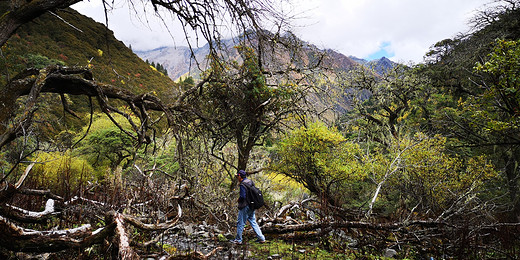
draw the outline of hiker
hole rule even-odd
[[[230,241],[236,244],[242,244],[242,234],[246,223],[248,220],[257,236],[256,242],[260,243],[264,243],[266,242],[265,238],[256,221],[255,214],[255,210],[250,208],[248,204],[248,200],[246,198],[247,190],[247,186],[254,186],[253,182],[249,179],[246,178],[246,172],[243,170],[238,170],[237,176],[239,183],[240,191],[238,201],[238,208],[239,210],[237,224],[237,234],[235,239]]]

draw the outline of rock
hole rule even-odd
[[[184,230],[185,232],[188,236],[192,234],[193,232],[193,227],[190,225],[186,225],[185,227],[184,225]]]
[[[166,216],[167,218],[166,214],[159,210],[157,210],[157,218],[160,220],[166,220]]]
[[[353,247],[357,246],[358,242],[358,241],[353,238],[345,233],[345,231],[341,230],[332,230],[334,231],[330,231],[329,234],[332,238],[338,241],[344,242],[348,245],[347,246],[352,248]]]
[[[309,210],[306,211],[307,218],[311,220],[312,221],[316,221],[316,217],[314,212]]]
[[[395,257],[393,256],[397,255],[397,251],[393,249],[388,248],[386,249],[385,249],[384,253],[384,257]]]
[[[274,254],[270,256],[269,255],[268,259],[278,259],[282,257],[278,254]]]
[[[344,232],[346,231],[340,230],[332,230],[334,231],[330,231],[329,234],[333,237],[343,239],[350,239],[350,237]]]
[[[201,231],[206,231],[207,230],[207,226],[205,225],[200,225],[196,228]]]
[[[348,242],[347,246],[351,248],[353,248],[357,246],[358,245],[358,241],[355,239],[351,237],[350,237],[346,239]]]

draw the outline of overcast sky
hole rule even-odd
[[[300,18],[294,21],[296,26],[292,30],[302,39],[323,48],[333,49],[347,55],[351,55],[361,58],[372,59],[384,56],[398,62],[410,62],[418,63],[423,61],[423,56],[434,43],[447,38],[451,38],[462,32],[467,32],[469,28],[468,22],[475,10],[492,0],[325,0],[293,0],[295,10],[292,12]],[[165,46],[182,46],[186,45],[182,32],[182,28],[177,25],[168,25],[172,38],[164,25],[149,11],[147,15],[133,13],[124,0],[115,0],[115,9],[109,13],[109,28],[114,31],[116,37],[131,46],[135,50],[147,50]],[[99,22],[105,23],[102,1],[98,0],[85,0],[72,7]]]

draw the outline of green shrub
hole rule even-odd
[[[28,54],[25,56],[27,67],[29,67],[38,69],[42,69],[49,65],[58,65],[63,66],[66,64],[62,61],[48,58],[48,57],[38,54]]]

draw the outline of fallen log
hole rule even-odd
[[[292,225],[278,224],[267,223],[262,226],[262,230],[264,233],[279,234],[283,234],[292,232],[305,231],[311,231],[319,229],[330,228],[355,228],[375,230],[383,230],[396,231],[412,226],[418,226],[426,228],[445,226],[449,226],[450,225],[444,222],[428,221],[424,221],[419,220],[415,221],[399,223],[374,223],[354,221],[336,222],[316,222],[301,224]]]
[[[130,239],[125,231],[124,224],[128,223],[140,229],[151,231],[168,229],[176,225],[182,215],[182,209],[178,205],[178,212],[176,218],[165,223],[151,224],[145,224],[133,216],[118,213],[114,211],[107,214],[107,221],[108,225],[93,232],[90,224],[86,224],[77,228],[69,229],[43,231],[28,229],[19,226],[12,221],[13,214],[0,216],[0,246],[9,250],[17,252],[34,252],[38,253],[55,252],[68,249],[83,248],[100,243],[105,239],[115,234],[115,238],[119,247],[119,255],[121,259],[138,259],[139,257],[130,246]],[[16,212],[17,220],[25,220],[25,222],[37,223],[40,220],[48,218],[56,213],[54,206],[55,200],[49,199],[44,210],[40,212],[36,212],[30,211],[9,205],[2,206],[2,212],[6,210],[12,213]],[[64,203],[67,206],[79,200],[83,200],[98,206],[107,206],[106,204],[78,197]]]
[[[180,219],[182,215],[182,209],[179,204],[178,206],[178,210],[177,217],[174,219],[170,221],[164,223],[154,224],[146,224],[137,219],[136,217],[128,215],[122,215],[122,217],[125,221],[142,230],[154,231],[165,230],[175,226]]]
[[[14,220],[27,223],[43,223],[47,221],[51,217],[56,214],[54,206],[56,202],[52,199],[48,199],[46,203],[45,209],[41,212],[36,212],[30,211],[14,206],[7,204],[3,207],[0,207],[0,212],[2,215]]]
[[[124,222],[123,215],[119,213],[115,213],[114,220],[116,227],[115,229],[118,242],[119,255],[119,259],[124,260],[128,260],[139,259],[139,257],[133,250],[130,246],[130,239],[129,239],[124,227]]]
[[[113,232],[115,225],[111,224],[105,227],[92,232],[90,224],[83,225],[77,228],[69,229],[46,231],[40,231],[22,228],[5,218],[0,216],[0,246],[12,251],[19,252],[35,252],[39,253],[52,252],[56,252],[67,249],[83,248],[102,241]]]
[[[18,193],[26,195],[30,195],[41,196],[49,198],[56,200],[63,201],[63,198],[60,196],[54,194],[49,190],[44,190],[26,189],[18,189]]]
[[[24,189],[17,187],[17,186],[10,183],[1,183],[0,186],[0,206],[8,201],[16,194],[33,195],[38,196],[42,196],[61,201],[63,200],[63,198],[54,194],[49,190]]]

